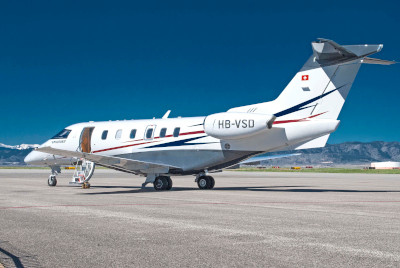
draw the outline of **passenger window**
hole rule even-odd
[[[101,137],[102,140],[106,140],[108,134],[108,130],[104,130]]]
[[[122,134],[122,129],[118,129],[120,130],[117,130],[115,137],[116,140],[119,140],[121,138]]]
[[[180,133],[180,128],[178,127],[174,129],[173,135],[174,137],[178,137]]]
[[[130,139],[134,139],[136,135],[136,129],[132,129],[130,133]]]
[[[162,138],[166,136],[166,134],[167,128],[162,128],[160,132],[160,138]]]
[[[151,139],[153,135],[153,128],[148,128],[146,134],[146,139]]]

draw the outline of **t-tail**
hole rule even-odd
[[[318,41],[312,43],[313,54],[281,93],[274,101],[239,107],[231,109],[228,112],[245,112],[267,114],[274,114],[276,117],[275,124],[279,124],[279,122],[292,122],[317,119],[328,119],[335,120],[337,119],[356,76],[362,63],[388,65],[395,63],[395,62],[371,58],[369,56],[380,51],[384,45],[340,45],[331,40],[319,38]],[[297,149],[324,147],[329,136],[329,134],[307,143]]]

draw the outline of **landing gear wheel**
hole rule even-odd
[[[52,187],[56,186],[57,182],[56,176],[54,175],[50,175],[48,179],[48,185]]]
[[[166,190],[168,186],[168,182],[167,177],[161,176],[160,176],[156,178],[153,184],[154,184],[154,188],[157,192],[158,191]]]
[[[215,181],[213,177],[211,176],[206,176],[209,178],[210,182],[209,188],[207,189],[213,189],[215,185]]]
[[[173,185],[172,179],[169,177],[165,177],[167,178],[168,186],[167,185],[166,190],[171,190]]]
[[[82,189],[89,189],[90,187],[90,183],[88,182],[84,182],[82,185]]]
[[[197,183],[199,188],[202,189],[209,189],[210,184],[211,186],[211,180],[210,182],[209,176],[201,176],[200,178],[199,176]]]
[[[197,182],[200,189],[213,189],[215,185],[215,181],[213,177],[209,176],[202,176],[198,178]]]

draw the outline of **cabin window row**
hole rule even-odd
[[[145,139],[150,139],[153,137],[154,127],[153,129],[152,127],[147,129],[145,137],[147,138]],[[117,140],[121,139],[122,135],[122,129],[118,129],[115,135],[115,139]],[[160,130],[160,134],[159,137],[161,138],[166,137],[167,128],[163,128]],[[136,136],[137,129],[136,131],[136,129],[132,129],[130,132],[129,138],[133,140]],[[178,127],[174,129],[173,133],[173,137],[178,137],[180,133],[180,128]],[[108,135],[108,130],[104,130],[102,133],[101,138],[102,140],[106,140]]]

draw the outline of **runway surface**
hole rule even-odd
[[[67,171],[58,177],[58,186],[47,187],[48,170],[0,170],[0,263],[7,267],[193,267],[250,267],[254,266],[283,267],[400,267],[400,179],[399,175],[236,172],[231,171],[215,174],[216,185],[214,190],[198,190],[193,176],[173,177],[174,187],[171,191],[155,192],[150,184],[145,190],[140,190],[143,177],[102,169],[95,172],[90,190],[67,186],[73,171]]]

